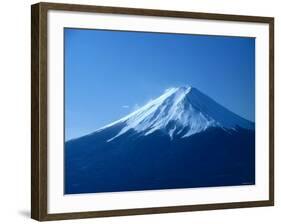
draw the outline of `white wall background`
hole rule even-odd
[[[30,214],[30,40],[30,5],[37,2],[29,0],[1,1],[0,25],[0,131],[0,205],[1,210],[0,223],[11,223],[20,224],[37,223],[29,218]],[[281,113],[281,101],[277,100],[281,97],[280,80],[280,40],[281,21],[280,10],[281,3],[277,0],[258,0],[254,1],[248,0],[175,0],[170,1],[160,0],[149,1],[143,0],[82,0],[78,1],[66,0],[55,0],[61,2],[115,6],[149,8],[173,10],[196,11],[220,13],[254,15],[275,17],[275,51],[275,115],[275,132],[276,190],[276,207],[239,209],[168,214],[106,218],[62,221],[52,223],[91,223],[104,224],[111,223],[115,224],[138,223],[187,223],[197,224],[202,223],[206,224],[235,223],[280,223],[281,215],[280,193],[281,175],[279,171],[281,167],[280,154],[281,140],[280,135],[281,121],[278,115]]]

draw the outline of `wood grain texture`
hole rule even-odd
[[[133,215],[163,213],[180,212],[206,210],[268,206],[274,205],[274,18],[270,17],[245,16],[235,15],[215,14],[196,12],[168,11],[160,10],[129,8],[112,7],[49,3],[39,3],[31,6],[31,37],[32,41],[31,46],[31,134],[31,217],[39,221],[101,217]],[[270,115],[269,126],[270,147],[269,154],[270,165],[269,170],[269,200],[261,201],[226,203],[197,205],[179,206],[150,208],[130,209],[102,211],[77,212],[73,213],[48,214],[47,187],[47,123],[47,46],[47,14],[48,10],[63,10],[68,11],[91,12],[120,14],[182,18],[188,18],[247,22],[264,23],[269,24],[269,57],[270,62],[269,69],[270,104],[269,111]]]
[[[31,217],[37,220],[43,220],[47,215],[47,10],[39,4],[37,4],[32,6],[31,11],[31,34],[32,38],[31,51],[31,114],[31,143],[32,141],[31,148]]]
[[[50,3],[44,2],[38,4],[48,10],[63,10],[67,11],[88,12],[108,13],[117,14],[137,15],[148,16],[173,17],[178,18],[193,18],[197,19],[218,20],[236,21],[247,22],[252,22],[269,23],[274,19],[271,17],[251,16],[241,15],[219,14],[212,13],[192,12],[178,11],[162,10],[150,9],[132,8],[116,7],[100,6],[86,5],[72,4]]]
[[[31,24],[32,28],[31,35],[32,44],[31,49],[31,59],[32,57],[31,64],[31,173],[31,217],[39,220],[39,193],[40,191],[38,187],[39,183],[39,138],[38,134],[39,130],[39,87],[38,83],[39,77],[38,73],[39,63],[39,40],[38,36],[39,26],[39,5],[33,5],[31,11]]]
[[[274,162],[275,164],[274,157],[274,20],[272,17],[272,19],[269,23],[269,167],[269,199],[272,203],[273,206],[274,204]]]

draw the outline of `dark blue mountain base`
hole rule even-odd
[[[109,192],[168,189],[185,188],[224,186],[251,185],[255,184],[255,133],[253,130],[241,129],[231,131],[218,128],[210,128],[203,132],[191,136],[187,138],[175,138],[171,141],[170,137],[164,134],[159,131],[147,136],[140,135],[133,131],[131,131],[117,138],[111,142],[105,142],[116,134],[116,130],[120,130],[120,124],[118,127],[114,127],[74,140],[69,141],[65,143],[65,194]]]

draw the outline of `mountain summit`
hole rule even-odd
[[[183,138],[188,137],[194,134],[202,132],[211,127],[219,127],[228,130],[236,130],[237,128],[254,129],[254,123],[251,122],[235,114],[222,106],[200,91],[193,87],[181,87],[177,88],[172,88],[168,89],[159,97],[149,102],[141,108],[119,120],[105,126],[97,131],[100,131],[113,126],[120,124],[124,125],[120,132],[108,139],[108,142],[113,140],[126,133],[131,130],[144,135],[148,135],[156,131],[160,131],[169,135],[171,139],[175,136]]]
[[[65,194],[129,191],[184,188],[245,185],[255,184],[255,128],[253,123],[244,119],[225,108],[195,88],[191,87],[181,87],[167,89],[162,95],[130,114],[85,136],[67,141],[65,145]]]

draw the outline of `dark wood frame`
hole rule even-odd
[[[175,11],[168,11],[147,9],[127,8],[96,6],[49,3],[39,3],[31,6],[31,57],[32,61],[31,66],[31,133],[32,137],[31,142],[31,217],[39,221],[69,219],[117,216],[147,214],[207,210],[249,207],[270,206],[274,206],[274,18],[270,17],[245,16],[235,15],[214,14],[206,13]],[[82,212],[53,214],[48,214],[47,207],[47,130],[47,46],[47,14],[48,10],[58,10],[88,12],[92,12],[135,15],[186,18],[248,22],[263,23],[269,24],[269,85],[270,93],[269,100],[270,104],[269,111],[270,116],[269,121],[269,136],[270,140],[269,147],[269,200],[241,202],[194,205],[132,209]]]

